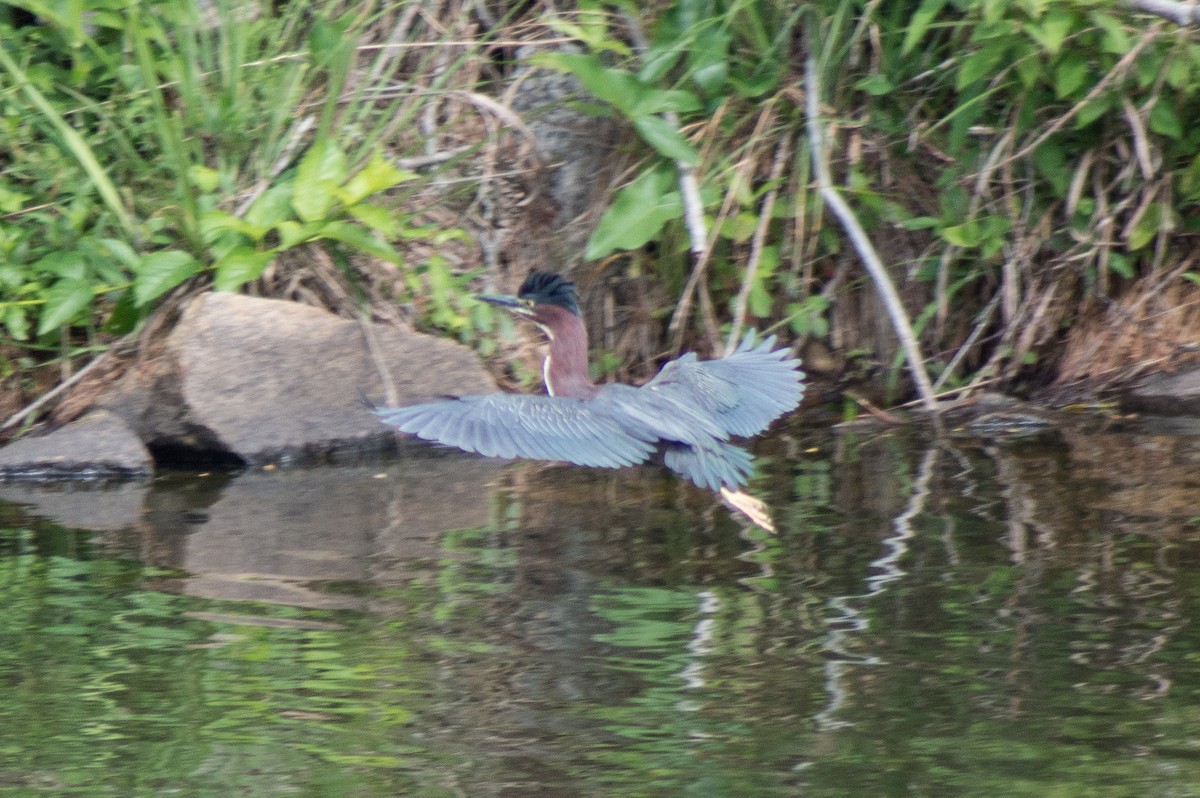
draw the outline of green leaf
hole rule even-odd
[[[105,238],[100,240],[105,249],[125,267],[132,270],[136,267],[139,261],[139,257],[132,247],[124,241],[117,239],[109,238]]]
[[[237,247],[227,253],[216,262],[214,286],[218,291],[235,291],[243,285],[260,277],[272,260],[273,252],[261,252],[249,247]]]
[[[603,67],[597,56],[589,54],[559,53],[540,53],[530,59],[532,63],[568,72],[575,75],[592,95],[616,108],[627,116],[647,91],[654,88],[640,81],[625,71]]]
[[[349,206],[360,202],[375,193],[389,189],[401,183],[419,177],[416,173],[398,168],[387,158],[377,151],[366,165],[337,191],[337,195],[343,204]]]
[[[28,315],[24,307],[16,305],[11,305],[6,309],[4,318],[5,325],[14,339],[20,341],[24,341],[28,339],[29,335],[29,326]]]
[[[293,184],[292,206],[302,221],[314,221],[326,218],[330,210],[337,201],[335,191],[346,179],[346,156],[332,139],[324,139],[315,143],[300,162]]]
[[[1149,115],[1149,126],[1152,131],[1172,139],[1182,139],[1184,134],[1183,127],[1174,107],[1167,99],[1160,97],[1155,104]]]
[[[723,27],[712,26],[701,29],[694,38],[693,44],[688,53],[690,75],[707,97],[714,97],[721,93],[725,85],[729,72],[728,51],[732,35]]]
[[[699,163],[700,157],[698,152],[670,123],[658,116],[646,116],[634,120],[634,125],[645,141],[661,154],[669,158],[693,166]]]
[[[280,240],[276,251],[281,251],[312,240],[318,236],[322,225],[318,224],[301,224],[293,220],[285,220],[275,227]]]
[[[901,54],[907,56],[921,41],[937,16],[945,5],[947,0],[925,0],[913,14],[909,22],[902,45]]]
[[[104,323],[103,330],[107,333],[117,335],[123,335],[135,329],[142,319],[144,315],[135,304],[134,290],[127,290],[122,293],[113,308],[108,318]]]
[[[1031,36],[1051,55],[1058,55],[1067,37],[1076,23],[1075,15],[1069,10],[1059,7],[1051,7],[1038,24],[1030,24],[1027,29]]]
[[[364,225],[386,237],[392,237],[397,235],[397,222],[392,212],[385,208],[367,203],[358,203],[347,208],[347,212]]]
[[[957,90],[961,91],[976,82],[994,75],[1000,63],[1005,60],[1008,53],[1008,44],[1004,40],[988,44],[967,56],[959,68],[956,84]]]
[[[268,188],[251,206],[243,217],[246,222],[264,231],[276,226],[282,221],[292,218],[292,200],[295,188],[291,182],[286,182]]]
[[[635,249],[642,246],[656,236],[668,221],[679,218],[682,213],[682,204],[678,192],[671,190],[674,184],[672,170],[665,168],[647,170],[630,184],[619,191],[613,204],[603,216],[589,240],[585,254],[587,260],[595,260],[621,249]]]
[[[636,119],[641,117],[670,111],[677,112],[691,112],[696,111],[703,107],[702,103],[693,93],[682,90],[664,90],[653,88],[647,88],[629,109],[628,114],[631,118]]]
[[[1107,13],[1099,11],[1094,11],[1089,14],[1093,22],[1105,32],[1101,42],[1101,47],[1104,52],[1116,55],[1124,55],[1130,50],[1132,43],[1129,35],[1126,31],[1122,22],[1117,18]]]
[[[134,286],[136,304],[140,307],[145,305],[164,293],[174,288],[199,272],[200,266],[196,259],[186,252],[178,250],[164,250],[145,255],[135,270],[136,274]]]
[[[348,222],[330,222],[320,228],[320,236],[343,242],[357,249],[392,263],[398,264],[402,262],[402,258],[389,244],[358,225]]]
[[[245,238],[255,242],[261,239],[270,227],[253,224],[245,218],[239,218],[225,211],[213,209],[202,213],[200,220],[200,230],[205,243],[211,244],[229,232],[234,232]],[[260,212],[266,209],[258,204],[264,199],[260,197],[259,201],[254,204],[246,216],[250,217],[255,208],[259,208],[260,213],[254,213],[255,218],[266,215]]]
[[[39,320],[37,335],[41,336],[66,324],[92,303],[93,293],[90,287],[85,281],[74,278],[62,278],[57,281],[44,292],[45,302]]]
[[[858,89],[864,91],[873,96],[882,96],[890,93],[895,89],[895,85],[891,80],[881,73],[876,73],[858,81],[855,85]]]
[[[216,191],[219,185],[220,179],[220,173],[216,170],[210,168],[199,164],[194,164],[189,168],[188,175],[189,181],[198,189],[202,192],[209,193]]]
[[[1164,220],[1170,216],[1164,216],[1164,207],[1162,203],[1152,203],[1146,210],[1128,235],[1127,244],[1129,250],[1136,251],[1148,245],[1156,236],[1164,226]]]
[[[978,223],[973,220],[961,224],[944,228],[938,233],[944,240],[953,245],[965,248],[976,247],[980,241],[980,232]]]
[[[1089,69],[1088,61],[1080,54],[1076,52],[1067,52],[1055,67],[1055,88],[1056,96],[1061,99],[1074,94],[1084,83],[1087,77]]]
[[[37,273],[48,273],[63,278],[85,280],[89,272],[82,252],[73,251],[53,252],[41,258],[30,266],[30,271]]]

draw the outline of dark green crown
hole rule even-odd
[[[535,271],[529,274],[522,284],[518,292],[518,298],[531,300],[538,304],[552,304],[560,306],[577,315],[580,313],[575,286],[573,282],[558,274]]]

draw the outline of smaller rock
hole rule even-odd
[[[152,473],[153,463],[150,453],[130,428],[117,416],[107,411],[98,410],[46,435],[19,439],[0,450],[0,479],[50,480],[67,478],[82,479],[124,478],[146,476]]]
[[[1200,369],[1192,367],[1180,370],[1172,374],[1158,374],[1151,376],[1128,392],[1120,404],[1127,409],[1169,415],[1193,415],[1200,414]]]

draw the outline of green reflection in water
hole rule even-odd
[[[109,539],[4,515],[0,532],[0,795],[623,796],[1174,796],[1200,795],[1200,644],[1194,619],[1200,607],[1200,551],[1189,484],[1146,464],[1141,475],[1104,471],[1113,454],[1093,437],[1054,447],[931,450],[901,436],[859,440],[820,441],[804,458],[773,457],[765,476],[781,531],[775,539],[746,533],[726,515],[649,473],[520,472],[532,485],[495,491],[492,524],[430,535],[418,558],[401,562],[405,538],[353,551],[371,563],[303,594],[354,599],[353,609],[312,609],[175,595],[186,580],[118,553]],[[211,498],[203,524],[221,525],[224,508]],[[292,555],[308,537],[279,536],[279,550]],[[360,484],[361,504],[383,508],[394,494],[375,501]],[[1200,461],[1169,449],[1162,465]],[[1156,502],[1130,498],[1149,484]],[[1163,484],[1179,488],[1167,503]]]

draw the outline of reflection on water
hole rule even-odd
[[[955,438],[935,445],[918,431],[835,435],[798,427],[759,446],[764,474],[755,487],[775,507],[779,536],[744,528],[708,496],[650,467],[613,473],[452,457],[217,476],[178,475],[144,483],[70,490],[1,486],[0,529],[0,793],[57,795],[604,796],[715,795],[1200,795],[1200,645],[1192,620],[1200,593],[1194,562],[1200,554],[1200,438],[1176,431],[1071,430],[1015,443]]]

